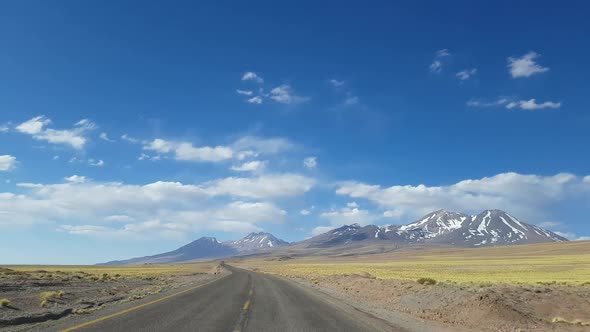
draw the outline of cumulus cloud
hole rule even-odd
[[[16,166],[17,161],[15,156],[9,155],[0,155],[0,171],[8,171],[13,170]]]
[[[303,160],[303,164],[305,168],[310,169],[315,169],[317,166],[317,157],[308,157]]]
[[[143,149],[156,152],[160,154],[172,154],[174,159],[181,161],[208,162],[217,162],[227,160],[233,158],[234,151],[229,147],[224,146],[208,147],[209,146],[201,147],[195,147],[191,142],[182,142],[170,141],[158,138],[144,145]]]
[[[233,165],[230,169],[235,171],[248,172],[261,172],[266,168],[267,162],[268,161],[264,161],[254,160],[252,161],[246,162],[240,165],[234,166]]]
[[[104,218],[105,221],[114,222],[132,222],[136,220],[134,218],[127,215],[111,215]]]
[[[251,158],[255,158],[261,155],[267,155],[281,153],[292,149],[296,146],[287,139],[278,137],[267,138],[249,135],[240,138],[230,145],[210,146],[197,147],[190,142],[169,140],[158,138],[148,141],[142,141],[144,151],[150,151],[156,154],[155,156],[143,152],[138,159],[141,160],[158,160],[164,157],[170,157],[179,161],[208,162],[220,162],[232,160],[243,160]],[[263,166],[262,162],[257,166]]]
[[[286,104],[293,104],[302,103],[306,102],[310,100],[310,98],[296,95],[295,94],[291,86],[285,84],[274,88],[270,91],[269,98],[279,103]]]
[[[348,96],[344,101],[344,105],[349,106],[356,105],[360,102],[360,98],[356,96]]]
[[[160,236],[160,231],[169,231],[177,235],[187,234],[198,231],[210,231],[241,232],[245,230],[259,230],[262,223],[283,223],[288,217],[287,212],[269,201],[259,199],[300,195],[310,188],[313,181],[297,175],[274,175],[269,177],[247,178],[231,178],[199,184],[185,184],[178,182],[166,182],[160,181],[143,185],[133,185],[116,182],[95,182],[78,175],[73,175],[65,179],[64,183],[51,184],[19,183],[20,193],[0,193],[0,227],[6,225],[44,223],[56,223],[60,230],[75,234],[122,237],[136,235],[155,237]],[[219,196],[243,197],[227,203]],[[254,198],[251,202],[243,198]],[[115,222],[115,226],[107,224]],[[292,186],[290,190],[283,189]]]
[[[263,78],[258,75],[254,72],[246,72],[242,77],[242,81],[252,81],[258,83],[262,83],[264,82]]]
[[[334,79],[330,79],[328,82],[334,87],[340,87],[344,85],[345,83],[345,82],[340,80]]]
[[[247,103],[254,104],[262,104],[263,102],[263,101],[262,97],[258,96],[257,96],[247,99]]]
[[[237,89],[236,92],[237,93],[241,95],[250,96],[253,94],[253,91],[249,90],[245,90]]]
[[[532,98],[534,99],[517,101],[506,104],[506,108],[511,109],[515,108],[519,108],[525,110],[535,110],[548,108],[555,109],[562,107],[560,102],[554,102],[548,101],[540,103],[536,103],[536,99]]]
[[[508,109],[512,109],[519,108],[523,110],[534,110],[543,109],[547,108],[556,109],[561,107],[561,103],[548,101],[540,103],[537,103],[536,99],[522,100],[518,101],[510,100],[507,98],[501,97],[494,101],[485,101],[473,99],[468,101],[466,105],[470,107],[490,107],[503,106]]]
[[[88,160],[88,164],[91,166],[100,167],[104,166],[104,161],[100,159],[98,160],[96,160],[91,158],[91,159]]]
[[[103,132],[99,134],[99,138],[105,141],[110,142],[115,142],[115,140],[110,139],[107,134],[108,133]]]
[[[443,49],[436,51],[435,54],[436,57],[447,57],[451,55],[451,54],[448,49]]]
[[[466,69],[458,72],[456,75],[457,78],[462,81],[468,80],[474,76],[477,72],[477,69],[475,68],[471,68],[473,69]]]
[[[357,223],[363,225],[369,224],[374,221],[380,218],[378,215],[371,214],[368,210],[364,210],[356,207],[345,207],[338,210],[331,211],[327,212],[323,212],[320,216],[323,218],[329,219],[331,222],[333,227]]]
[[[429,67],[431,72],[436,73],[440,73],[442,70],[442,62],[439,60],[434,60]]]
[[[83,183],[87,181],[86,177],[85,176],[73,175],[72,176],[64,178],[67,182],[72,183]]]
[[[491,107],[505,105],[510,101],[506,98],[501,97],[494,101],[484,101],[475,99],[469,100],[466,104],[467,106],[472,107]]]
[[[312,237],[313,236],[316,236],[327,232],[335,228],[336,227],[330,226],[318,226],[314,228],[313,228],[311,232]]]
[[[549,69],[548,67],[544,67],[536,63],[535,61],[540,55],[532,51],[519,58],[511,57],[508,58],[508,66],[510,73],[513,78],[530,77],[530,76],[548,71]]]
[[[435,57],[433,61],[429,67],[431,72],[434,73],[439,73],[442,71],[444,58],[449,57],[451,55],[448,49],[442,49],[435,52]]]
[[[244,157],[255,156],[259,154],[275,154],[291,150],[295,148],[295,144],[285,138],[275,137],[267,138],[248,135],[250,136],[245,136],[239,139],[232,144],[232,148],[247,154],[248,155]]]
[[[311,214],[311,211],[307,209],[303,209],[301,210],[300,211],[300,215],[306,216]]]
[[[375,203],[387,211],[388,216],[394,218],[405,218],[411,220],[438,209],[446,209],[470,213],[492,208],[497,208],[506,210],[528,222],[534,223],[543,222],[547,205],[569,198],[580,196],[589,198],[590,190],[590,185],[580,177],[567,173],[561,173],[551,176],[530,175],[515,173],[503,173],[490,177],[464,180],[448,186],[404,185],[396,185],[389,187],[383,187],[354,181],[341,183],[336,190],[337,194],[355,198],[363,198]]]
[[[132,143],[139,143],[140,141],[140,139],[132,137],[127,134],[123,134],[121,137],[122,140]]]
[[[46,141],[52,144],[63,145],[68,145],[77,150],[83,149],[87,141],[86,133],[91,130],[95,129],[96,125],[88,119],[83,119],[77,122],[72,129],[62,130],[47,128],[51,123],[50,119],[42,115],[33,118],[18,125],[15,129],[20,132],[26,134],[31,135],[34,139],[39,140]]]
[[[338,227],[345,225],[356,224],[364,225],[371,224],[382,217],[362,208],[355,202],[349,202],[346,207],[335,209],[321,213],[320,217],[329,221],[330,226],[321,226],[315,227],[312,231],[312,235],[317,235]]]
[[[212,181],[206,184],[204,189],[206,193],[216,196],[224,195],[253,198],[257,199],[275,197],[290,197],[302,195],[311,189],[315,185],[315,180],[298,174],[269,174],[263,176],[251,178],[242,178],[230,177]]]

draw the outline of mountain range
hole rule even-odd
[[[282,249],[299,248],[310,254],[317,250],[328,248],[352,247],[357,250],[373,245],[389,245],[393,248],[416,245],[436,245],[466,247],[494,246],[568,241],[567,239],[543,228],[523,222],[501,210],[486,210],[476,215],[471,215],[443,210],[439,210],[428,214],[415,222],[403,226],[391,225],[382,227],[373,225],[362,226],[358,224],[346,225],[300,242],[288,243],[266,232],[251,233],[240,240],[221,242],[211,237],[203,237],[173,251],[156,255],[104,263],[108,265],[166,263],[218,258],[252,254],[279,253]]]

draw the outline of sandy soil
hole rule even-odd
[[[101,309],[109,305],[138,300],[177,288],[201,282],[205,282],[218,276],[222,271],[218,268],[205,272],[199,272],[181,275],[137,276],[107,275],[88,274],[83,271],[71,272],[49,272],[42,270],[27,272],[16,271],[5,268],[0,268],[0,299],[10,299],[10,304],[0,307],[0,330],[10,330],[26,324],[34,323],[57,319],[73,314],[86,314],[92,311]],[[43,302],[44,298],[43,292],[47,301]]]
[[[417,318],[444,324],[445,326],[480,331],[590,331],[590,326],[584,326],[567,323],[551,323],[553,317],[562,317],[569,321],[579,320],[590,321],[590,286],[542,285],[461,285],[450,283],[440,283],[436,285],[423,285],[413,281],[391,280],[379,280],[369,275],[350,275],[346,276],[316,276],[305,278],[289,276],[294,280],[334,296],[354,305],[359,305],[372,311],[377,314],[384,309],[388,311],[405,313]]]

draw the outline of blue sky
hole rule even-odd
[[[471,1],[341,2],[296,2],[280,4],[268,1],[198,3],[178,1],[174,5],[145,1],[6,1],[0,4],[0,229],[0,263],[91,263],[156,253],[176,247],[205,234],[231,240],[262,229],[292,242],[346,223],[404,224],[440,208],[473,214],[487,208],[502,208],[524,221],[544,226],[576,240],[589,235],[590,189],[588,70],[588,5],[581,1],[563,7],[542,1],[496,1],[484,4]]]

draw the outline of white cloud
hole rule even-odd
[[[240,178],[230,177],[209,182],[204,187],[205,192],[215,196],[224,195],[253,198],[257,199],[275,197],[286,197],[299,196],[310,190],[315,185],[315,180],[298,174],[271,174],[252,178]]]
[[[13,170],[16,166],[17,162],[16,157],[15,157],[11,155],[0,155],[0,171],[8,171]]]
[[[435,54],[436,57],[447,57],[451,55],[451,54],[448,49],[443,49],[436,51]]]
[[[311,214],[311,211],[307,209],[303,209],[299,211],[300,215],[302,215],[306,216]]]
[[[357,208],[359,207],[358,203],[354,202],[349,202],[348,204],[347,202],[347,207],[350,208]]]
[[[172,152],[174,159],[181,161],[210,162],[217,162],[227,160],[233,158],[234,151],[229,147],[224,146],[208,147],[209,146],[201,147],[194,147],[192,143],[188,142],[180,142],[170,141],[158,138],[144,145],[143,150],[154,151],[160,154],[168,154]]]
[[[136,220],[134,218],[127,215],[111,215],[104,218],[105,221],[114,222],[132,222]]]
[[[271,138],[265,138],[254,136],[244,136],[236,141],[232,146],[234,150],[248,154],[244,157],[252,156],[256,156],[259,154],[275,154],[287,151],[295,148],[295,145],[290,141],[288,139],[275,137]]]
[[[43,128],[51,123],[49,119],[44,116],[38,116],[22,123],[16,127],[16,130],[22,133],[33,135],[41,133],[45,129]]]
[[[442,71],[443,65],[443,58],[450,57],[450,53],[448,49],[442,49],[435,52],[435,58],[429,67],[431,72],[434,73],[439,73]]]
[[[293,90],[291,86],[285,84],[277,87],[273,88],[270,92],[269,98],[279,103],[286,104],[292,104],[303,103],[308,101],[311,99],[308,97],[304,97],[295,95]]]
[[[91,158],[91,159],[88,160],[88,162],[90,166],[101,167],[105,164],[103,160],[96,160]]]
[[[466,105],[470,107],[492,107],[496,106],[505,105],[510,101],[506,98],[501,97],[494,101],[488,102],[490,101],[484,101],[472,99],[467,102]]]
[[[528,100],[524,100],[513,102],[506,104],[506,108],[511,109],[516,108],[520,108],[524,110],[533,110],[549,108],[556,109],[561,107],[561,102],[553,102],[549,101],[541,103],[537,103],[535,98]]]
[[[414,219],[441,208],[470,213],[492,208],[497,208],[505,210],[531,223],[540,222],[545,218],[544,211],[547,206],[573,196],[589,197],[590,191],[590,184],[586,182],[580,177],[566,173],[560,173],[552,176],[526,175],[515,173],[502,173],[494,176],[471,180],[464,180],[448,186],[404,185],[397,185],[389,187],[384,187],[357,182],[347,182],[341,183],[335,193],[353,198],[364,198],[375,203],[385,209],[392,212],[388,213],[389,217]]]
[[[241,151],[236,154],[236,159],[238,160],[242,160],[253,157],[254,158],[258,157],[258,153],[255,152],[251,150],[244,150],[246,151]]]
[[[250,96],[253,94],[253,91],[249,90],[245,90],[237,89],[236,92],[237,93],[241,95]]]
[[[93,182],[78,174],[67,178],[64,183],[48,184],[18,183],[19,194],[7,193],[0,194],[0,226],[7,225],[15,226],[38,223],[56,223],[59,229],[74,234],[128,238],[135,236],[158,237],[167,232],[171,235],[180,236],[196,232],[216,231],[237,232],[260,230],[259,223],[282,223],[288,218],[287,212],[268,201],[238,201],[224,202],[216,195],[229,195],[270,198],[302,194],[309,187],[297,183],[311,181],[295,175],[277,175],[267,178],[249,178],[244,182],[239,182],[240,178],[230,178],[230,182],[218,181],[196,185],[160,181],[143,185],[132,185],[115,182]],[[119,222],[118,226],[106,227],[105,223]],[[292,185],[296,188],[283,192],[284,187]],[[232,187],[237,182],[239,187]]]
[[[4,125],[0,125],[0,133],[4,133],[9,131],[10,129],[10,127],[6,124],[2,124]]]
[[[310,169],[315,169],[317,166],[317,157],[308,157],[303,160],[303,164],[305,168]]]
[[[127,134],[123,134],[121,137],[122,140],[132,143],[139,143],[140,141],[139,139],[132,137]]]
[[[73,175],[72,176],[64,178],[67,182],[74,183],[85,183],[87,180],[85,176]]]
[[[34,139],[46,141],[53,144],[68,145],[75,149],[81,150],[87,142],[85,135],[87,131],[95,129],[96,125],[88,119],[84,119],[77,122],[72,129],[66,130],[58,130],[47,128],[46,127],[51,124],[51,120],[44,116],[38,116],[22,123],[16,127],[16,130],[22,133],[31,135]]]
[[[265,138],[254,136],[244,136],[228,146],[218,146],[212,147],[208,146],[200,147],[195,147],[191,142],[174,141],[157,138],[151,141],[143,141],[143,150],[156,152],[157,156],[150,156],[149,154],[143,153],[139,156],[138,160],[157,160],[163,157],[170,156],[176,160],[181,161],[210,162],[217,162],[228,161],[232,159],[241,160],[257,157],[262,154],[276,154],[292,149],[296,146],[285,138]]]
[[[388,218],[390,218],[398,220],[404,215],[403,211],[396,209],[392,209],[394,210],[387,210],[383,212],[383,217]]]
[[[477,69],[473,68],[471,69],[466,69],[459,72],[456,75],[457,78],[462,81],[468,80],[477,73]]]
[[[314,228],[313,228],[311,232],[312,236],[316,236],[327,232],[335,228],[336,227],[330,226],[319,226]]]
[[[434,60],[429,67],[431,72],[436,73],[440,73],[442,70],[442,65],[441,61],[437,60]]]
[[[160,155],[156,155],[152,156],[145,153],[141,153],[139,157],[138,156],[138,160],[143,161],[143,160],[147,160],[156,161],[161,160],[161,156]]]
[[[103,132],[99,134],[99,138],[105,141],[110,142],[115,142],[115,140],[110,139],[107,134],[108,133]]]
[[[240,165],[236,166],[232,166],[230,169],[235,171],[248,172],[261,172],[266,168],[267,162],[268,161],[264,161],[254,160],[252,161],[246,162]]]
[[[254,96],[256,97],[249,98],[247,101],[247,103],[254,104],[262,104],[263,102],[263,101],[262,97],[258,96]]]
[[[258,83],[262,83],[264,82],[263,78],[257,75],[256,73],[252,72],[246,72],[242,77],[242,81],[252,81]]]
[[[321,226],[317,227],[312,230],[312,235],[317,235],[338,227],[345,225],[357,224],[364,225],[370,224],[381,218],[381,216],[372,214],[370,211],[359,208],[361,207],[355,202],[347,203],[347,206],[339,209],[333,209],[329,211],[321,213],[320,217],[330,221],[330,226]]]
[[[340,87],[344,85],[345,83],[345,82],[340,80],[334,79],[330,79],[328,82],[334,87]]]
[[[545,72],[549,70],[549,68],[543,67],[535,62],[535,60],[540,55],[534,52],[530,52],[519,58],[509,57],[508,60],[508,66],[510,73],[513,78],[528,77],[537,74]]]
[[[358,104],[360,100],[359,97],[355,96],[351,96],[347,98],[346,98],[344,102],[345,105],[348,106],[354,105]]]
[[[96,124],[91,121],[88,119],[83,119],[75,123],[75,127],[79,127],[91,130],[96,128]]]

